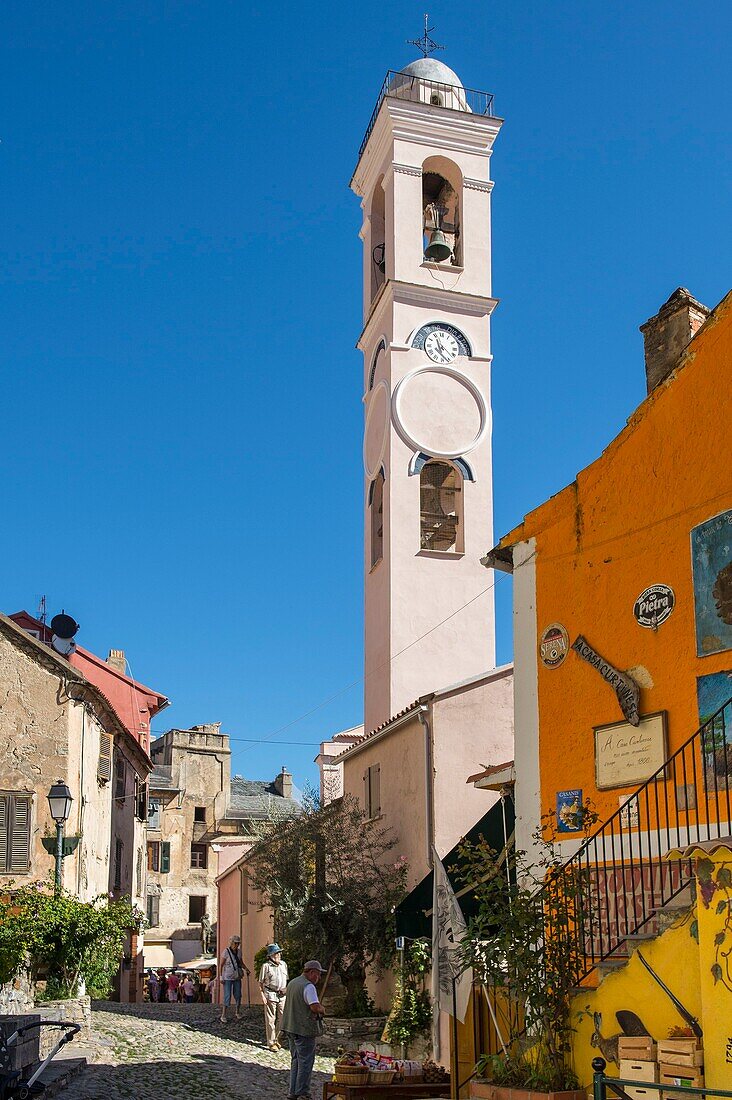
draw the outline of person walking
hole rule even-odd
[[[158,999],[160,1003],[167,1001],[167,992],[168,978],[165,970],[161,968],[158,972],[159,982],[159,992]]]
[[[285,992],[289,978],[287,965],[282,958],[281,949],[277,943],[270,943],[266,949],[266,959],[260,971],[259,981],[264,1007],[265,1031],[267,1049],[274,1051],[282,1049],[278,1039],[285,1002]]]
[[[194,983],[190,976],[191,975],[186,975],[181,985],[183,996],[186,1003],[193,1003],[195,999],[195,994],[196,988]]]
[[[171,971],[168,976],[167,985],[167,998],[169,1003],[177,1003],[178,999],[179,978],[175,971]]]
[[[322,1031],[323,1008],[318,999],[317,984],[325,970],[317,960],[309,960],[304,965],[302,974],[290,981],[287,986],[282,1024],[282,1030],[287,1035],[291,1057],[291,1064],[288,1100],[310,1100],[310,1088],[315,1055],[317,1037]]]
[[[243,963],[240,951],[241,938],[235,935],[231,937],[229,944],[220,961],[220,972],[223,985],[223,1005],[220,1019],[222,1023],[226,1023],[226,1008],[231,1005],[232,996],[235,1003],[235,1019],[239,1021],[242,992],[242,975],[249,972]]]
[[[150,1003],[154,1003],[158,1002],[159,996],[159,980],[156,973],[153,969],[148,976],[148,995]]]

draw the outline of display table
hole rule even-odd
[[[413,1084],[397,1083],[389,1085],[345,1085],[330,1081],[323,1084],[323,1100],[327,1100],[331,1097],[342,1097],[346,1100],[387,1100],[410,1097],[416,1100],[421,1098],[442,1097],[450,1098],[450,1081],[439,1084]]]

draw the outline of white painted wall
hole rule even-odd
[[[533,846],[533,837],[541,819],[539,753],[538,664],[538,643],[537,639],[535,539],[514,545],[513,599],[514,651],[515,670],[514,677],[516,842],[517,850],[530,852]]]

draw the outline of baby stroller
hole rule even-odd
[[[70,1042],[81,1029],[79,1024],[48,1021],[37,1021],[20,1027],[6,1037],[0,1034],[0,1100],[25,1100],[42,1094],[46,1087],[38,1080],[46,1067],[64,1045]],[[12,1070],[12,1058],[13,1048],[28,1032],[40,1027],[49,1027],[63,1030],[63,1034],[39,1066],[26,1080],[23,1076],[24,1070]]]

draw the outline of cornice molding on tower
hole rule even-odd
[[[395,162],[393,162],[391,166],[394,172],[417,177],[422,177],[422,171],[421,167],[415,167]]]
[[[493,190],[494,184],[493,180],[486,181],[464,177],[463,180],[463,188],[489,193]]]
[[[395,303],[418,305],[448,312],[457,305],[463,312],[477,316],[490,316],[499,303],[498,299],[486,296],[476,295],[453,290],[425,286],[393,280],[387,280],[380,289],[371,312],[356,343],[356,348],[364,352],[371,347],[375,339],[374,328],[383,329],[381,319],[386,311]],[[390,344],[390,350],[402,350],[402,346],[397,340]],[[486,357],[475,355],[471,359],[481,359]]]

